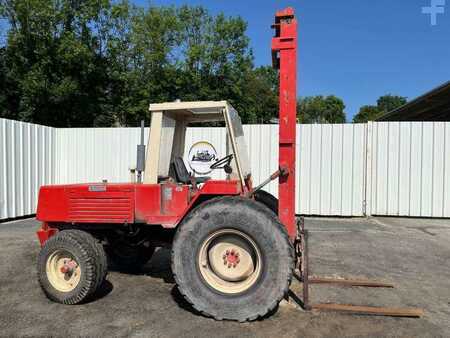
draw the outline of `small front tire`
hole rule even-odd
[[[94,237],[85,232],[77,230],[66,230],[58,233],[46,241],[39,254],[37,265],[39,283],[46,296],[53,301],[60,303],[72,305],[81,303],[85,301],[94,294],[97,289],[103,282],[106,275],[106,263],[105,253]]]

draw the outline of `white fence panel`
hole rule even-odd
[[[381,122],[379,123],[327,125],[297,125],[296,213],[307,215],[350,216],[377,215],[432,217],[450,217],[450,122]],[[136,163],[136,146],[140,139],[140,128],[97,128],[57,129],[20,122],[0,119],[0,219],[19,217],[35,213],[39,187],[44,184],[98,182],[104,179],[110,182],[126,182],[130,180],[129,168]],[[276,170],[278,165],[278,125],[245,125],[244,129],[250,155],[254,183],[258,184]],[[208,141],[214,145],[220,157],[226,155],[225,128],[187,128],[185,155],[196,141]],[[265,189],[277,196],[277,181],[269,184]],[[214,178],[224,178],[223,171],[216,171],[210,175]],[[145,143],[149,136],[146,128]]]
[[[318,124],[316,125],[297,125],[297,132],[298,137],[297,152],[297,213],[311,215],[364,216],[365,184],[365,151],[366,125],[362,124]]]
[[[371,191],[371,206],[370,214],[377,215],[424,217],[450,217],[450,123],[446,122],[381,122],[369,124],[370,134],[369,146],[371,155],[371,169],[370,178],[372,183],[369,187]]]
[[[0,219],[13,218],[28,215],[35,213],[37,202],[37,197],[40,185],[49,184],[54,183],[54,161],[55,129],[53,128],[22,122],[0,119]]]
[[[57,130],[56,165],[56,182],[59,184],[80,183],[101,182],[104,178],[109,182],[130,182],[130,177],[129,168],[136,166],[136,147],[140,140],[140,128],[65,128]],[[145,129],[145,144],[147,141],[149,129]]]

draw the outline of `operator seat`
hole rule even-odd
[[[190,184],[194,181],[196,183],[203,183],[210,179],[210,177],[192,177],[191,173],[189,173],[182,158],[180,157],[175,157],[173,162],[171,163],[170,168],[170,175],[174,178],[176,182],[186,184]]]

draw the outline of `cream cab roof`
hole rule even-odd
[[[227,101],[190,101],[182,102],[176,101],[174,102],[156,103],[150,104],[149,111],[152,112],[162,112],[177,119],[183,118],[182,119],[194,122],[197,121],[223,121],[224,119],[223,113],[225,108],[230,107]]]

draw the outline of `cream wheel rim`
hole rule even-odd
[[[61,292],[70,292],[76,288],[80,280],[81,274],[81,270],[80,266],[73,256],[68,252],[64,250],[57,250],[48,257],[46,264],[46,269],[47,277],[51,285],[57,290]]]
[[[223,229],[213,233],[202,243],[198,257],[198,264],[201,275],[208,285],[217,290],[223,293],[230,294],[236,294],[247,290],[256,283],[261,273],[262,263],[261,254],[259,249],[255,242],[246,234],[240,231],[233,229]]]

